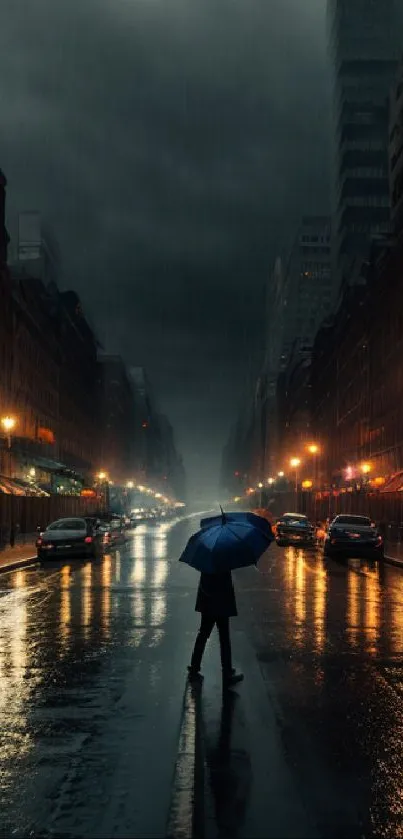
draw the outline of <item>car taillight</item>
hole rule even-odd
[[[38,538],[36,543],[37,547],[40,547],[41,546],[43,541],[42,538]]]
[[[84,540],[86,544],[91,544],[93,540],[92,536],[88,536],[84,538],[86,539]]]

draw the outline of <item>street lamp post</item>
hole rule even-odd
[[[314,470],[314,484],[315,488],[317,487],[318,475],[317,471],[318,455],[320,452],[319,446],[315,443],[311,443],[307,448],[308,452],[313,456]]]
[[[320,449],[319,445],[315,443],[310,443],[307,448],[308,452],[312,455],[313,459],[313,474],[314,478],[313,482],[314,494],[314,517],[316,522],[316,492],[318,488],[318,456],[320,453]]]
[[[97,478],[100,483],[102,487],[103,496],[104,500],[104,508],[105,506],[104,512],[107,513],[109,512],[109,478],[107,473],[103,471],[100,471],[97,476]]]
[[[261,482],[259,482],[258,487],[260,491],[260,500],[259,505],[261,509],[262,507],[262,497],[263,483]]]
[[[8,454],[9,464],[9,476],[11,479],[12,473],[12,456],[11,452],[12,440],[12,432],[14,429],[16,424],[16,420],[10,416],[6,416],[1,418],[1,424],[3,428],[6,435],[7,443]]]
[[[296,457],[292,458],[291,457],[290,464],[291,468],[295,470],[295,498],[296,512],[298,512],[298,469],[301,463],[300,459]]]
[[[360,467],[363,477],[361,480],[361,486],[365,485],[364,484],[364,481],[367,481],[370,473],[372,469],[371,463],[363,462]]]

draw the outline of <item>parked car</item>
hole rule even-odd
[[[39,535],[36,543],[38,559],[48,559],[65,556],[72,557],[89,557],[94,558],[100,556],[103,550],[103,535],[95,520],[82,518],[63,518],[52,523]]]
[[[292,544],[302,544],[308,546],[314,546],[316,543],[314,526],[305,515],[294,513],[286,513],[277,520],[275,529],[276,537],[276,541],[279,546],[284,546]]]
[[[337,516],[331,521],[324,545],[324,552],[326,556],[345,555],[375,559],[383,558],[384,540],[375,523],[368,517],[357,515],[348,515],[342,514]]]

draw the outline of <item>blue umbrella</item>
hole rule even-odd
[[[227,519],[226,514],[222,513],[218,523],[210,527],[206,527],[191,536],[184,551],[179,560],[201,572],[213,574],[228,571],[255,564],[271,543],[273,537],[264,532],[261,528],[256,527],[247,520],[232,521]]]
[[[201,528],[211,527],[217,525],[222,524],[222,516],[224,515],[226,522],[248,522],[253,526],[259,528],[273,540],[274,540],[271,526],[268,520],[252,512],[237,511],[233,512],[227,512],[211,517],[201,519],[200,524]]]

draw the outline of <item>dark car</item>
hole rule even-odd
[[[301,544],[309,546],[314,546],[316,542],[315,535],[315,528],[305,515],[294,513],[286,513],[276,521],[276,541],[279,546],[284,546],[294,544]]]
[[[36,543],[38,559],[49,559],[57,557],[89,557],[94,558],[102,554],[104,539],[103,533],[99,529],[95,520],[76,517],[60,519],[50,524],[39,536]]]
[[[382,558],[384,545],[382,536],[375,524],[369,517],[357,515],[341,515],[335,517],[330,524],[324,544],[324,552],[326,556],[347,555],[354,557],[360,557],[374,559]]]

